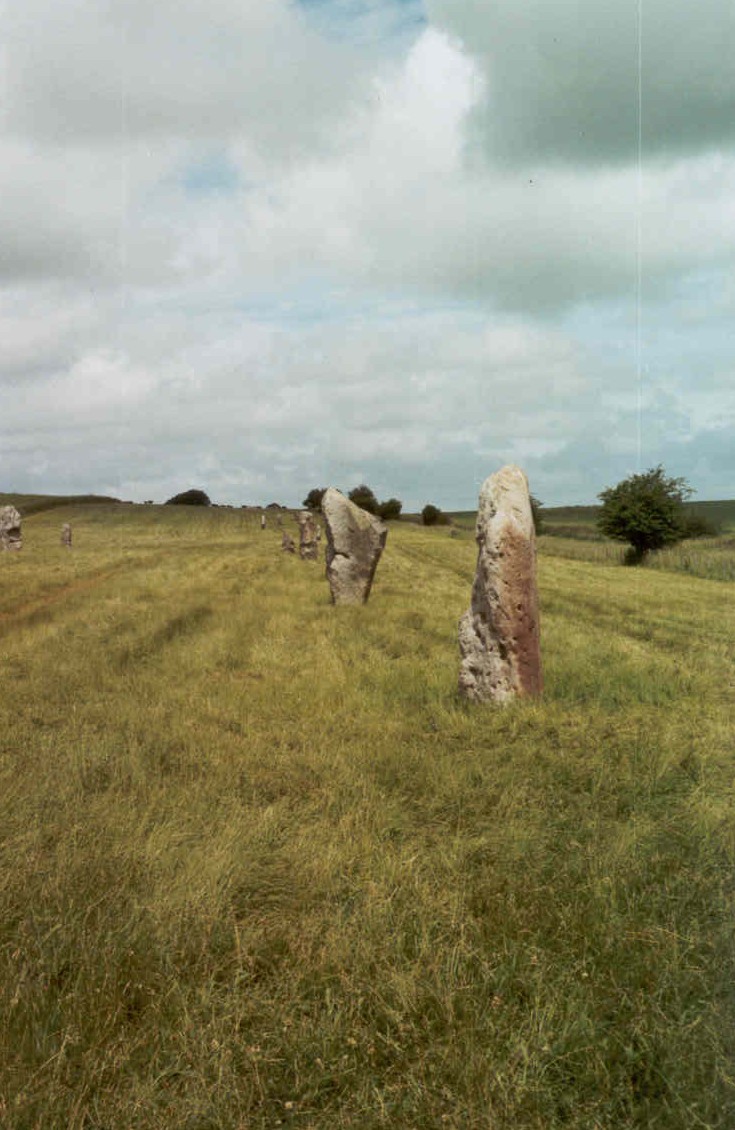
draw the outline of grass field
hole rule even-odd
[[[546,690],[543,699],[502,709],[470,708],[457,700],[456,620],[468,604],[475,550],[471,534],[394,523],[367,607],[331,608],[322,566],[280,554],[280,534],[243,511],[114,505],[40,511],[24,521],[23,552],[0,555],[0,804],[3,854],[0,891],[0,1126],[18,1130],[108,1130],[385,1127],[515,1130],[688,1130],[733,1127],[735,789],[732,762],[735,630],[735,585],[661,568],[635,569],[561,554],[566,538],[544,539],[539,563]],[[58,544],[61,521],[74,524],[74,549]]]

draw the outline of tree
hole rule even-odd
[[[303,501],[303,506],[308,509],[314,511],[320,511],[323,497],[326,492],[326,488],[312,488]]]
[[[370,513],[374,515],[378,514],[379,503],[373,491],[365,484],[361,484],[349,492],[348,497],[354,504]]]
[[[649,552],[680,541],[687,534],[683,501],[693,493],[684,478],[668,478],[660,465],[641,474],[635,474],[598,494],[603,504],[597,520],[597,527],[605,536],[628,543],[632,547],[625,559],[630,563],[641,562]]]
[[[437,524],[440,520],[441,514],[441,510],[433,504],[426,504],[421,513],[422,520],[423,524],[427,526]]]
[[[395,498],[391,498],[380,503],[378,509],[378,515],[383,521],[399,519],[402,508],[402,501]]]
[[[531,494],[530,497],[530,503],[535,535],[543,534],[544,524],[542,512],[543,503]]]
[[[167,500],[166,505],[188,505],[207,506],[211,505],[210,499],[204,491],[196,489],[191,489],[174,496]]]

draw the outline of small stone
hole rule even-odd
[[[378,563],[387,539],[388,529],[379,519],[356,505],[339,491],[331,487],[326,490],[322,500],[322,511],[325,521],[327,544],[326,552],[327,574],[333,604],[359,604],[367,602]]]
[[[538,695],[542,690],[539,614],[536,575],[535,535],[527,479],[521,468],[508,464],[485,481],[480,492],[476,531],[478,557],[470,608],[459,621],[459,644],[461,656],[459,693],[471,701],[507,702],[517,696]]]
[[[306,560],[316,560],[318,556],[318,546],[317,529],[313,514],[309,511],[304,510],[299,513],[298,519],[300,534],[300,545],[299,550],[301,559]]]
[[[62,525],[61,536],[61,544],[70,549],[72,545],[72,528],[70,523],[65,523]]]
[[[285,531],[283,531],[282,536],[281,547],[282,551],[294,554],[296,549],[294,539]]]
[[[260,521],[261,530],[265,530],[266,528],[266,518],[265,514],[261,514]]]
[[[21,515],[13,505],[8,505],[0,509],[0,540],[3,550],[22,550]]]

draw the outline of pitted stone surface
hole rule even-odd
[[[378,563],[387,539],[388,529],[379,519],[357,506],[336,489],[329,487],[323,496],[321,507],[325,522],[327,542],[326,552],[327,572],[332,602],[336,604],[359,604],[367,602]]]
[[[298,518],[300,537],[300,544],[299,549],[300,557],[304,560],[316,560],[318,556],[318,549],[317,526],[313,514],[309,511],[304,510],[299,513]]]
[[[0,509],[0,544],[3,550],[20,550],[22,546],[21,515],[15,507],[8,505]]]
[[[506,702],[518,696],[537,695],[542,691],[539,614],[536,575],[535,535],[527,479],[521,468],[508,464],[486,480],[481,488],[476,529],[478,556],[470,608],[459,620],[459,642],[461,657],[459,693],[469,700]]]

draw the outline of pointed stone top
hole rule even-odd
[[[322,512],[325,516],[338,511],[345,515],[349,515],[350,523],[360,529],[374,529],[379,527],[388,530],[379,519],[354,503],[337,488],[329,487],[324,494],[321,505]]]
[[[326,557],[328,578],[332,600],[334,604],[364,603],[368,598],[378,561],[386,541],[388,529],[380,520],[355,504],[334,487],[325,491],[321,506],[325,522],[327,541]]]
[[[477,534],[502,511],[503,520],[517,523],[521,531],[533,533],[533,519],[530,503],[528,480],[523,470],[515,464],[507,464],[486,479],[482,485],[479,496],[477,524]]]

